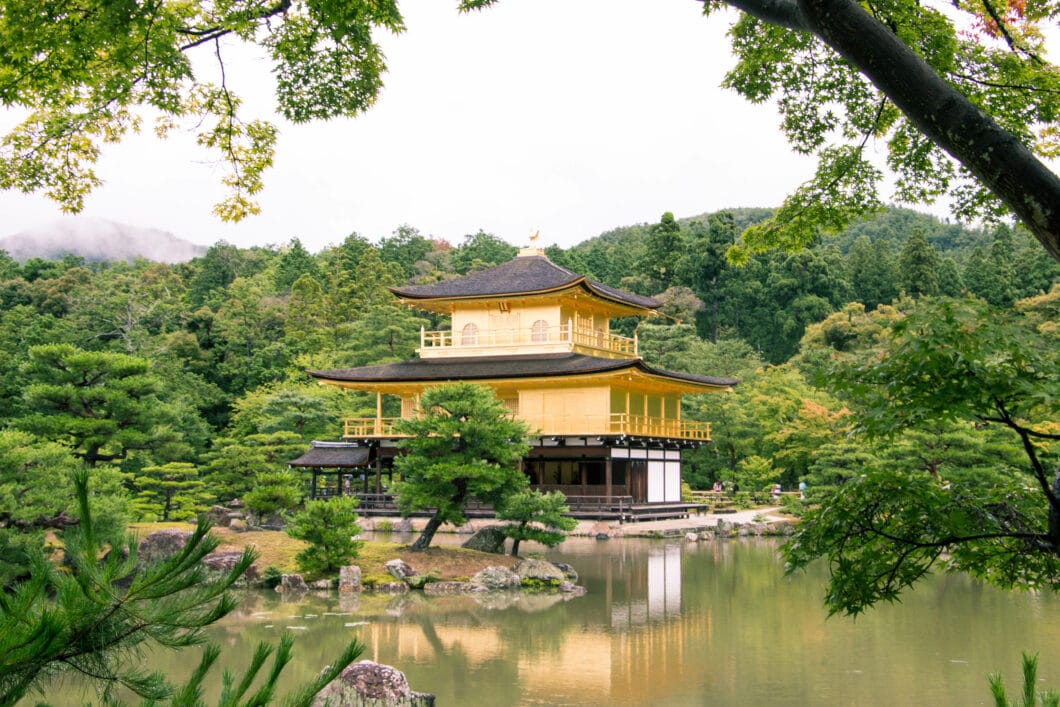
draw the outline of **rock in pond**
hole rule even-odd
[[[424,594],[431,596],[442,596],[458,594],[467,594],[488,591],[484,586],[469,582],[451,581],[427,582],[423,587]]]
[[[575,583],[578,581],[579,576],[576,570],[569,564],[561,562],[554,562],[551,564],[561,571],[568,581]]]
[[[313,707],[322,707],[327,704],[336,707],[433,707],[435,701],[433,695],[413,691],[409,686],[406,676],[400,671],[390,666],[364,660],[347,667],[341,674],[318,694],[312,703]]]
[[[491,591],[498,591],[518,588],[520,585],[521,578],[514,572],[505,567],[493,566],[485,568],[477,573],[471,578],[471,582],[482,586]]]
[[[543,560],[529,558],[523,560],[512,569],[524,584],[540,584],[546,586],[557,586],[567,580],[563,572],[551,563]]]
[[[280,592],[291,593],[303,593],[308,591],[308,587],[300,574],[281,574],[281,583],[277,586],[276,590]]]
[[[340,567],[338,588],[340,593],[349,593],[361,591],[361,579],[362,575],[360,567],[351,565]]]

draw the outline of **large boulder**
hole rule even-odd
[[[238,551],[226,551],[210,553],[203,558],[202,564],[210,570],[219,574],[228,574],[244,554]],[[251,584],[259,581],[260,577],[256,563],[252,563],[247,569],[242,578]]]
[[[404,674],[393,667],[364,660],[347,667],[341,674],[318,694],[312,703],[313,707],[328,705],[336,707],[434,707],[434,695],[412,691]]]
[[[471,583],[480,585],[491,591],[498,591],[519,588],[521,579],[516,573],[505,567],[491,566],[476,573],[471,579]]]
[[[495,554],[503,554],[505,551],[505,543],[507,539],[501,529],[495,526],[488,526],[478,530],[466,541],[461,546],[465,548]]]
[[[215,527],[223,527],[227,526],[232,516],[233,511],[222,505],[213,505],[205,514],[205,520]]]
[[[386,562],[385,566],[390,575],[399,580],[407,583],[411,579],[419,574],[409,565],[401,559],[395,559]]]
[[[152,533],[140,541],[138,548],[138,557],[142,563],[151,563],[166,559],[180,552],[192,536],[191,532],[174,529],[166,529]]]
[[[523,560],[512,569],[519,577],[523,586],[548,586],[557,587],[566,580],[564,573],[552,563],[538,559],[531,558]]]

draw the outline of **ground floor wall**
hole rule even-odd
[[[522,462],[522,469],[533,487],[544,492],[557,490],[569,497],[631,497],[634,503],[673,503],[681,501],[681,449],[670,443],[653,440],[609,440],[589,438],[553,438],[537,440]],[[393,459],[400,452],[390,444],[373,446],[369,460],[364,466],[344,469],[313,470],[310,495],[315,498],[343,495],[388,493],[397,479],[393,469]]]
[[[532,485],[543,491],[559,490],[568,496],[631,496],[636,503],[656,503],[677,502],[681,501],[681,449],[646,442],[643,446],[541,446],[533,448],[522,463]]]

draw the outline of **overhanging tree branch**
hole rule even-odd
[[[849,62],[891,100],[921,132],[965,167],[1014,212],[1055,259],[1060,260],[1060,178],[1033,155],[1030,150],[946,81],[890,29],[875,19],[854,0],[723,0],[728,4],[769,23],[800,31],[809,31]]]

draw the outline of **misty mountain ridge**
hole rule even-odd
[[[195,244],[158,229],[134,226],[98,218],[74,217],[0,238],[0,248],[21,263],[33,257],[56,261],[69,254],[82,257],[87,261],[131,261],[137,258],[166,263],[185,262],[205,254],[209,247]]]

